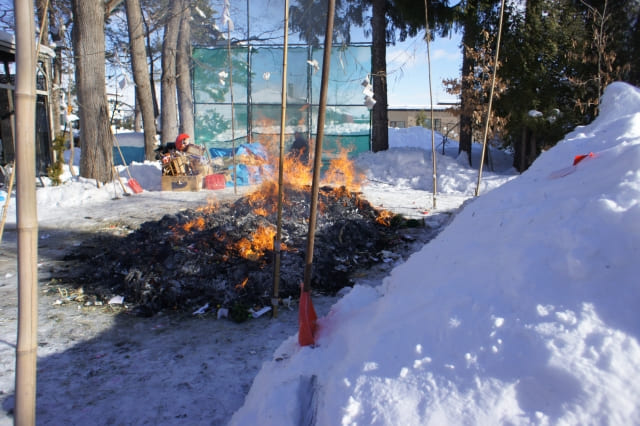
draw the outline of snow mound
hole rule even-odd
[[[264,364],[241,410],[232,419],[231,424],[296,424],[311,415],[316,424],[612,424],[640,424],[640,383],[636,379],[640,374],[638,259],[640,255],[640,90],[623,83],[609,85],[602,100],[601,115],[590,125],[574,130],[564,141],[541,156],[526,173],[470,203],[437,238],[392,272],[379,289],[357,286],[320,321],[315,347],[299,347],[295,336],[281,345],[272,361]],[[572,167],[575,155],[595,154]],[[569,166],[570,174],[554,173]]]

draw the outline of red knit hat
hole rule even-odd
[[[180,151],[184,150],[189,143],[184,141],[190,138],[191,137],[187,134],[183,133],[178,135],[175,142],[176,148],[176,149]]]

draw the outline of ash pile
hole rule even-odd
[[[157,221],[144,222],[138,229],[116,241],[111,237],[99,236],[79,247],[66,256],[67,275],[57,279],[81,288],[87,294],[93,294],[97,301],[107,301],[114,296],[123,296],[127,306],[139,315],[152,315],[160,311],[191,312],[204,306],[232,308],[238,306],[255,308],[271,304],[275,258],[274,254],[277,214],[275,197],[267,195],[274,187],[264,188],[229,204],[209,206],[168,215]],[[373,207],[356,193],[341,188],[321,187],[319,193],[311,285],[314,291],[331,295],[344,287],[353,285],[352,277],[384,262],[391,252],[407,254],[414,239],[407,234],[408,229],[424,228],[424,222],[404,219]],[[311,192],[289,188],[284,191],[283,204],[279,296],[298,298],[304,274]]]

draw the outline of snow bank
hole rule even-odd
[[[233,418],[230,424],[296,424],[311,415],[317,424],[639,424],[640,383],[636,379],[640,374],[638,259],[640,255],[640,89],[618,82],[606,89],[600,116],[590,125],[574,130],[563,142],[542,155],[524,175],[470,202],[446,230],[392,273],[380,288],[356,287],[335,306],[327,317],[321,319],[315,348],[298,346],[296,336],[286,341],[259,373],[242,409]],[[591,152],[595,154],[571,168],[574,156]],[[556,171],[569,167],[572,173],[558,177]]]

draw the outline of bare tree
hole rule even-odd
[[[191,89],[191,10],[188,1],[184,1],[180,23],[180,28],[178,37],[178,41],[176,61],[177,85],[177,91],[180,121],[179,132],[189,134],[193,139],[195,129],[193,111],[193,97]]]
[[[171,1],[164,30],[162,54],[161,102],[161,126],[163,142],[169,142],[175,140],[178,134],[177,117],[176,80],[176,56],[179,32],[183,6],[183,1]]]
[[[55,46],[55,56],[53,62],[53,89],[52,94],[51,107],[54,112],[54,137],[58,135],[61,131],[59,123],[61,108],[60,102],[62,87],[62,75],[64,71],[63,63],[63,59],[65,44],[65,31],[66,25],[63,20],[65,15],[61,12],[61,7],[55,0],[51,0],[48,12],[49,22],[49,32],[52,42]]]
[[[80,123],[80,146],[82,154],[80,165],[80,176],[87,178],[95,179],[99,182],[107,182],[113,179],[113,174],[112,170],[114,137],[109,124],[109,109],[106,96],[105,55],[105,18],[106,14],[105,3],[79,0],[72,0],[74,23],[72,35],[75,57],[75,72]]]
[[[136,88],[136,106],[140,108],[142,115],[144,132],[145,150],[145,158],[148,160],[154,160],[154,155],[156,128],[152,91],[146,59],[145,37],[143,23],[141,6],[139,0],[125,0],[125,4],[130,42],[132,70]]]

